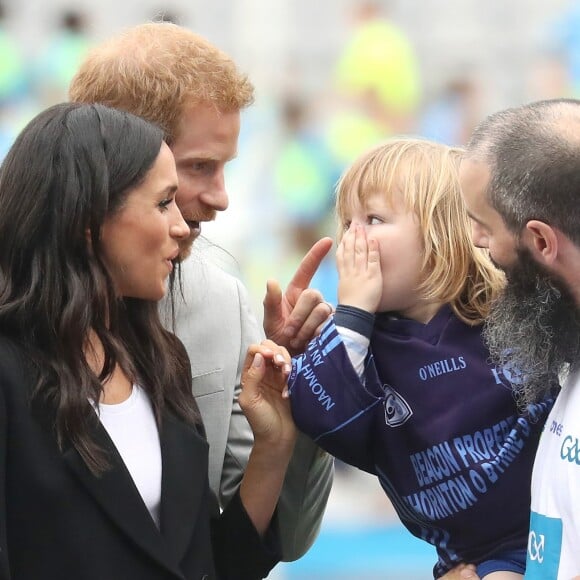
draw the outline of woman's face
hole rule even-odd
[[[160,300],[166,293],[168,275],[173,268],[173,260],[177,257],[179,250],[179,242],[189,236],[189,229],[175,203],[174,197],[178,184],[176,169],[173,155],[167,145],[163,142],[158,156],[143,182],[129,193],[122,208],[112,216],[106,219],[101,230],[101,239],[104,260],[111,274],[118,295],[148,300]]]

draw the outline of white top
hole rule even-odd
[[[370,339],[351,329],[337,325],[337,331],[342,339],[350,361],[354,369],[361,380],[364,380],[364,364],[370,344]]]
[[[532,478],[532,509],[525,580],[569,580],[580,575],[580,367],[567,379],[546,422],[537,451]]]
[[[159,436],[151,402],[142,388],[134,384],[130,397],[119,404],[99,404],[100,421],[107,431],[125,464],[146,506],[158,527],[161,496],[162,463]]]

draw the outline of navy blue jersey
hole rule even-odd
[[[470,326],[459,320],[449,307],[443,307],[428,324],[381,314],[376,316],[362,378],[354,370],[335,324],[359,330],[340,309],[303,355],[294,358],[289,382],[292,410],[297,426],[325,449],[343,461],[376,475],[404,524],[413,534],[433,544],[437,549],[439,559],[434,569],[437,578],[460,562],[480,563],[501,551],[526,548],[530,513],[530,481],[535,450],[551,401],[531,407],[523,414],[518,411],[510,386],[518,379],[510,369],[491,366],[481,335],[481,326]]]

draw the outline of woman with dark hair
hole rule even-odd
[[[0,490],[0,580],[64,579],[93,580],[137,580],[264,577],[277,561],[276,538],[263,537],[273,514],[296,435],[287,404],[268,384],[286,380],[288,354],[268,343],[249,350],[240,402],[254,430],[257,448],[269,450],[271,462],[262,454],[251,457],[240,490],[220,518],[210,521],[213,505],[207,477],[207,443],[191,387],[190,367],[184,347],[160,322],[156,302],[163,297],[178,254],[178,243],[190,233],[174,201],[178,181],[173,157],[158,128],[130,114],[98,105],[60,104],[36,116],[17,138],[0,169]]]

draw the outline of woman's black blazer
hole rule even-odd
[[[93,434],[98,444],[108,452],[111,468],[97,478],[90,472],[74,447],[69,446],[60,452],[54,434],[54,413],[50,407],[30,400],[35,374],[25,352],[12,341],[0,335],[0,580],[193,580],[217,578],[247,579],[264,577],[277,561],[277,552],[261,541],[242,507],[239,497],[235,497],[224,513],[209,523],[216,504],[208,485],[208,446],[201,433],[167,412],[163,416],[160,434],[162,461],[162,491],[159,529],[154,523],[122,460],[103,426],[96,422]],[[275,546],[275,539],[269,538],[270,545]]]

